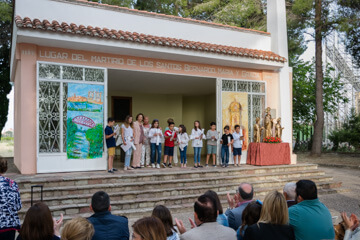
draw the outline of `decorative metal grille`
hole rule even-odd
[[[39,65],[39,76],[40,78],[49,79],[60,79],[60,66],[58,65],[46,64],[42,63],[40,64]]]
[[[40,81],[39,84],[39,152],[46,153],[56,152],[60,152],[60,95],[60,82],[54,82]]]
[[[257,93],[265,93],[265,83],[253,82],[252,85],[252,92]]]
[[[104,82],[104,70],[102,69],[93,69],[85,68],[85,81],[91,81],[100,82]]]
[[[248,82],[241,81],[237,81],[237,91],[240,92],[249,92],[250,87]]]
[[[232,80],[223,80],[222,83],[222,91],[236,91],[236,81]]]
[[[67,99],[68,83],[63,83],[63,93],[62,97],[63,111],[63,134],[62,132],[63,140],[63,152],[66,152],[67,140]]]
[[[62,77],[63,79],[72,80],[83,80],[83,68],[79,67],[67,66],[63,66],[62,69],[63,69],[63,73]]]

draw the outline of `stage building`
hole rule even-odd
[[[246,149],[252,138],[252,127],[257,116],[263,121],[266,107],[270,107],[273,118],[281,117],[284,129],[283,141],[292,145],[292,85],[291,70],[288,65],[285,1],[269,0],[267,5],[268,19],[268,32],[264,32],[185,18],[154,13],[80,0],[39,0],[35,1],[19,0],[15,2],[11,56],[11,79],[15,86],[15,148],[14,162],[23,174],[54,172],[106,170],[107,158],[103,132],[108,116],[113,116],[120,124],[129,113],[134,117],[141,112],[151,119],[158,118],[164,130],[169,117],[175,120],[176,125],[185,124],[189,134],[195,120],[200,120],[202,128],[209,129],[210,121],[216,121],[219,133],[225,125],[241,124],[246,137],[243,158],[246,158]],[[189,156],[194,151],[189,147]],[[203,154],[207,148],[204,143]],[[294,155],[292,163],[296,161]]]

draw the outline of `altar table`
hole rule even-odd
[[[290,152],[290,148],[289,143],[278,143],[274,144],[266,143],[250,143],[247,154],[247,164],[259,166],[282,165],[289,164],[291,163]]]

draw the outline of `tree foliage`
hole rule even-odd
[[[9,82],[10,80],[10,52],[11,30],[12,6],[12,1],[4,1],[0,3],[0,133],[7,122],[8,109],[9,101],[7,97],[11,90],[11,86]]]

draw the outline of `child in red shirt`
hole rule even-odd
[[[173,122],[169,122],[169,130],[165,131],[164,135],[165,141],[164,154],[164,158],[163,167],[166,168],[166,164],[168,156],[169,156],[169,162],[168,167],[171,168],[172,168],[172,164],[171,163],[173,158],[174,146],[174,142],[176,141],[177,135],[175,131],[174,130],[174,124]]]

